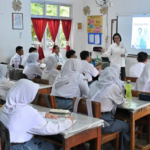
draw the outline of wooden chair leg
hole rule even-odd
[[[115,150],[119,150],[119,134],[118,134],[116,139],[115,140]]]
[[[142,133],[143,127],[143,125],[140,125],[139,127],[139,131]],[[142,140],[140,139],[142,139],[142,134],[139,134],[138,135],[138,139]]]

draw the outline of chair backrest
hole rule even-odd
[[[132,91],[132,96],[135,97],[139,97],[139,93],[146,94],[148,94],[149,96],[150,93],[143,92],[137,91]]]
[[[9,70],[9,78],[12,80],[18,80],[23,79],[27,79],[27,76],[24,74],[23,74],[22,70],[16,70],[12,69],[14,70]]]
[[[101,104],[97,102],[93,102],[92,100],[92,105],[93,117],[97,118],[101,118]],[[85,99],[81,99],[79,103],[77,111],[78,113],[87,114],[88,115],[87,107],[86,102],[86,100]],[[73,108],[76,100],[76,99],[75,97],[73,100]]]
[[[1,64],[8,65],[8,63],[2,62],[1,63]]]
[[[44,84],[49,85],[49,80],[40,79],[36,78],[35,77],[32,81],[35,83]]]
[[[135,81],[139,78],[129,77],[125,77],[125,80],[123,81],[131,80],[131,82],[137,82]]]
[[[43,94],[37,93],[37,95],[35,99],[32,103],[33,104],[45,107],[56,109],[57,108],[56,105],[55,97],[53,96],[51,96],[47,94]]]

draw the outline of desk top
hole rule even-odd
[[[146,101],[138,100],[138,97],[133,97],[132,100],[127,100],[125,106],[118,106],[118,108],[126,109],[133,113],[140,109],[150,105],[150,102]]]
[[[70,114],[73,116],[74,120],[76,120],[75,124],[70,128],[60,133],[62,135],[63,135],[64,138],[68,138],[76,134],[86,130],[89,129],[96,127],[102,126],[104,123],[104,121],[100,119],[93,118],[88,116],[74,113]],[[36,105],[32,105],[34,104],[30,105],[39,111],[49,112],[49,108],[44,107]],[[51,119],[46,119],[47,121],[51,121]]]

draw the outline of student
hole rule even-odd
[[[9,79],[6,79],[7,67],[7,65],[0,64],[0,96],[1,98],[0,103],[3,105],[6,101],[6,97],[7,93],[11,87],[16,83],[12,81],[9,81]]]
[[[131,66],[129,71],[130,77],[134,77],[139,78],[141,74],[143,71],[143,69],[148,60],[148,54],[144,52],[140,52],[139,54],[138,52],[138,58],[137,59],[138,63],[132,66]]]
[[[19,62],[18,63],[18,65],[21,65],[22,61],[22,57],[21,57],[23,54],[24,53],[23,48],[22,46],[18,46],[17,48],[16,46],[16,54],[12,57],[10,62],[10,66],[14,65],[15,61]]]
[[[42,75],[42,71],[38,65],[39,54],[37,53],[30,53],[27,60],[27,64],[23,71],[23,72],[27,77],[28,79],[32,79],[36,77],[41,77]]]
[[[135,91],[146,92],[148,92],[149,94],[150,90],[150,64],[146,64],[140,77],[136,80]]]
[[[54,45],[53,50],[54,48],[54,53],[51,55],[54,56],[58,63],[59,65],[59,63],[63,64],[64,63],[64,59],[62,55],[60,54],[60,50],[58,45]]]
[[[114,115],[116,110],[117,105],[124,105],[126,100],[123,95],[120,88],[119,87],[116,83],[116,72],[114,68],[110,67],[108,67],[110,68],[103,71],[102,72],[98,80],[99,81],[96,81],[92,84],[90,86],[89,98],[93,101],[100,102],[101,104],[101,115],[102,113],[101,119],[105,120],[109,125],[110,126],[102,128],[102,134],[107,134],[117,132],[121,132],[120,137],[120,146],[119,150],[129,150],[130,148],[130,125],[126,122],[119,120],[115,119]]]
[[[79,72],[81,71],[80,68],[81,64],[79,64],[79,61],[73,58],[67,60],[59,74],[56,79],[54,84],[52,88],[52,92],[51,95],[56,96],[57,96],[56,99],[57,108],[60,109],[66,109],[72,111],[73,105],[72,99],[75,97],[85,97],[87,96],[89,91],[88,84],[85,78],[82,73]]]
[[[82,66],[83,73],[84,73],[86,78],[88,79],[89,85],[92,83],[92,77],[95,77],[101,74],[100,73],[97,69],[101,69],[101,66],[98,66],[96,69],[91,63],[90,65],[91,60],[90,55],[88,51],[82,51],[80,54]]]
[[[76,52],[73,50],[68,50],[70,51],[66,52],[66,58],[68,59],[72,58],[76,58]]]
[[[46,63],[46,67],[42,74],[42,79],[44,79],[49,80],[49,84],[52,85],[53,85],[56,78],[59,73],[60,72],[56,69],[57,65],[57,61],[53,56],[49,56],[47,59]]]
[[[28,54],[23,57],[22,63],[21,66],[22,64],[25,68],[26,65],[29,53],[36,53],[37,53],[37,49],[33,47],[32,46],[29,50],[29,52]]]
[[[50,143],[37,138],[33,138],[34,135],[53,135],[58,134],[68,128],[71,127],[73,118],[71,117],[67,118],[63,121],[59,121],[55,123],[53,123],[44,119],[45,118],[57,119],[57,116],[44,112],[39,112],[29,105],[34,99],[38,91],[39,87],[39,85],[34,83],[31,81],[25,79],[21,79],[12,87],[8,93],[6,100],[6,104],[2,107],[0,114],[0,120],[9,131],[10,135],[10,140],[11,146],[10,150],[24,150],[28,149],[33,150],[56,150],[59,148]]]

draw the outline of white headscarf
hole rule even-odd
[[[44,71],[44,72],[48,73],[46,72],[51,72],[53,70],[57,67],[57,63],[58,63],[55,57],[51,56],[50,55],[47,59],[46,63],[46,67]]]
[[[63,66],[61,71],[57,77],[54,84],[54,88],[56,89],[68,83],[75,77],[80,73],[81,69],[81,65],[79,61],[77,59],[71,58],[72,59],[68,59]]]
[[[135,89],[137,91],[146,92],[150,92],[150,64],[146,64],[141,75],[137,80],[136,82]]]
[[[7,65],[0,64],[0,84],[4,84],[5,83],[9,81],[6,79],[7,68]]]
[[[27,62],[27,67],[33,66],[34,65],[38,65],[39,54],[34,52],[35,53],[31,53],[28,55]]]
[[[44,120],[38,112],[30,106],[27,104],[30,104],[34,99],[38,91],[39,87],[39,85],[34,83],[31,81],[25,79],[21,79],[10,89],[7,95],[6,102],[5,106],[4,104],[3,106],[0,113],[0,119],[3,123],[8,129],[10,133],[10,136],[11,142],[15,142],[17,141],[24,142],[28,139],[29,141],[32,137],[32,134],[29,134],[28,131],[35,126],[39,124]]]

